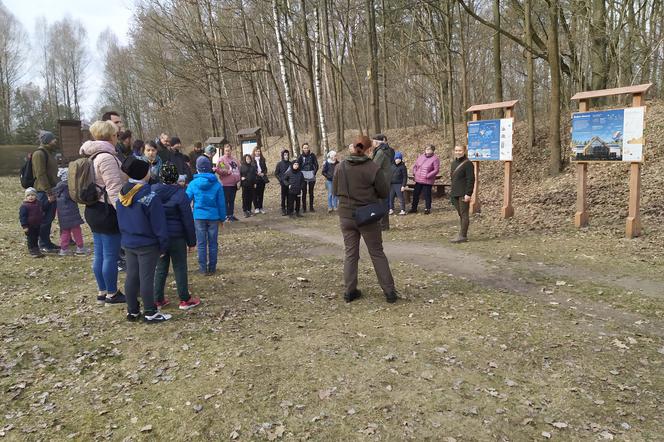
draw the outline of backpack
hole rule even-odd
[[[70,196],[72,200],[79,204],[90,205],[96,203],[105,192],[105,188],[98,186],[96,183],[94,168],[94,159],[98,154],[107,152],[98,152],[89,157],[83,157],[69,163],[68,170],[69,177],[68,181]]]
[[[20,170],[20,180],[21,186],[25,189],[29,188],[34,186],[36,179],[34,175],[32,161],[33,153],[28,154],[24,163]],[[48,165],[48,161],[49,157],[47,151],[46,153],[42,147],[37,149],[44,151],[45,156],[46,160],[46,168]]]

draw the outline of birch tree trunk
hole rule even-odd
[[[547,49],[550,68],[551,88],[549,110],[549,146],[550,150],[549,173],[552,177],[559,174],[561,169],[561,147],[560,124],[560,86],[561,78],[558,33],[558,0],[550,0],[548,11],[548,47]]]
[[[321,137],[321,147],[326,157],[329,150],[328,136],[327,132],[325,116],[322,100],[321,73],[320,58],[320,48],[321,44],[320,37],[320,19],[317,6],[314,10],[315,27],[314,32],[314,52],[313,57],[315,80],[315,90],[319,128]]]
[[[272,0],[272,8],[275,33],[277,43],[278,57],[281,76],[284,88],[284,93],[286,104],[286,109],[290,149],[297,155],[299,155],[299,144],[294,123],[292,96],[287,71],[284,52],[283,39],[280,27],[279,15],[277,8],[277,0]]]
[[[496,31],[495,30],[493,40],[493,55],[494,77],[494,84],[495,102],[503,102],[502,66],[501,59],[501,41],[500,32]],[[500,29],[500,0],[493,0],[493,19],[496,29]]]

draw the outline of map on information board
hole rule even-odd
[[[468,158],[472,161],[512,161],[513,139],[513,118],[506,119],[484,120],[468,122]]]
[[[573,161],[616,161],[641,162],[643,158],[643,138],[645,107],[639,107],[622,109],[574,113],[572,117],[572,128],[571,145]]]

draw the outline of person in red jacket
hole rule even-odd
[[[440,171],[440,160],[435,154],[435,145],[429,145],[425,148],[425,152],[419,156],[413,168],[413,172],[415,179],[415,186],[413,194],[412,204],[409,213],[417,213],[420,195],[424,192],[425,206],[425,215],[431,212],[432,199],[431,194],[434,182]]]

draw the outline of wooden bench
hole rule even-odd
[[[441,180],[441,176],[437,176],[435,181],[432,187],[432,199],[439,199],[444,197],[448,195],[448,189],[452,185],[445,183]],[[409,176],[409,180],[406,187],[404,191],[404,197],[407,204],[411,204],[412,200],[412,196],[414,191],[415,186],[414,177]]]

